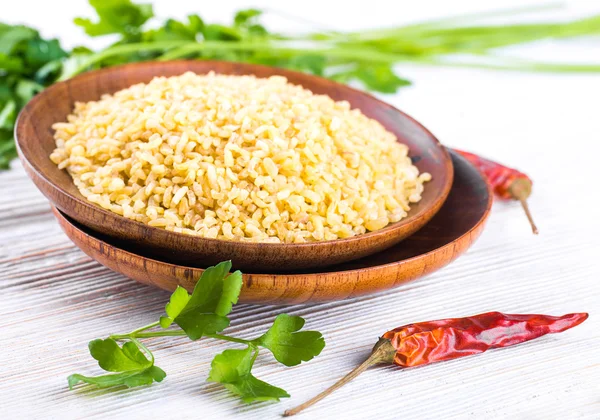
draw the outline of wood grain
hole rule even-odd
[[[467,250],[482,231],[491,208],[492,196],[487,184],[480,174],[463,158],[452,152],[455,170],[454,185],[446,202],[438,214],[420,231],[396,246],[362,259],[324,269],[316,269],[288,273],[262,274],[258,271],[244,272],[244,282],[240,302],[291,304],[343,299],[372,293],[391,288],[433,272],[446,265]],[[91,257],[111,269],[137,281],[172,291],[180,284],[191,291],[202,272],[203,268],[176,265],[141,255],[137,247],[93,232],[54,209],[54,213],[64,231],[78,247]]]
[[[230,258],[238,268],[267,271],[276,271],[325,266],[356,259],[372,254],[394,245],[423,227],[440,209],[452,185],[453,169],[448,153],[431,133],[410,117],[393,107],[365,93],[326,79],[292,71],[240,63],[203,61],[174,61],[170,62],[147,62],[89,72],[62,83],[57,83],[36,96],[22,111],[17,122],[16,135],[20,157],[29,176],[54,206],[85,226],[114,238],[130,242],[147,255],[186,265],[207,266]],[[226,74],[253,74],[262,78],[277,74],[286,76],[290,82],[301,85],[319,94],[326,94],[337,100],[346,100],[372,118],[376,119],[397,136],[399,141],[409,146],[411,157],[420,171],[432,174],[433,180],[427,183],[420,202],[411,206],[408,217],[383,229],[351,238],[302,244],[260,244],[203,238],[168,231],[128,219],[106,210],[86,200],[74,185],[69,175],[50,161],[49,156],[55,146],[51,126],[58,121],[64,121],[72,109],[75,101],[98,100],[103,93],[112,93],[136,83],[149,81],[155,76],[170,76],[192,71],[201,74],[212,70]]]

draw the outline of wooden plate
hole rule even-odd
[[[235,256],[237,266],[242,269],[271,270],[276,266],[288,270],[311,268],[344,262],[378,252],[401,241],[425,225],[441,207],[452,185],[453,170],[448,153],[431,133],[407,115],[391,106],[365,93],[326,79],[282,69],[241,63],[201,61],[174,61],[170,62],[146,62],[88,72],[65,82],[57,83],[37,95],[25,106],[18,119],[15,132],[20,156],[28,175],[53,205],[78,222],[110,237],[129,241],[146,255],[163,259],[166,255],[171,261],[186,265],[199,260],[209,265]],[[179,75],[187,71],[203,74],[213,70],[225,74],[253,74],[260,77],[267,77],[278,74],[287,77],[290,82],[301,85],[319,94],[326,94],[337,100],[347,100],[366,115],[379,121],[403,143],[409,146],[411,157],[421,172],[429,172],[434,178],[426,184],[421,202],[412,205],[407,217],[380,230],[344,239],[298,244],[260,244],[198,237],[169,231],[131,220],[104,209],[88,201],[82,196],[69,175],[50,161],[49,156],[55,147],[52,124],[63,120],[72,111],[74,102],[96,100],[104,93],[111,93],[137,83],[150,81],[154,77]]]
[[[455,169],[454,183],[448,198],[439,213],[421,230],[401,243],[377,254],[355,261],[320,270],[281,274],[265,274],[245,273],[241,301],[246,302],[276,304],[294,304],[316,301],[339,300],[391,288],[438,270],[466,251],[482,231],[492,205],[492,195],[488,185],[479,172],[460,156],[452,153]],[[62,228],[72,241],[88,255],[107,267],[137,281],[173,291],[178,284],[191,291],[196,281],[202,272],[202,268],[181,266],[137,255],[134,247],[121,241],[101,239],[54,208],[54,213]]]

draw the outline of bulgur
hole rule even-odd
[[[432,179],[428,173],[420,174],[407,155],[408,149],[380,124],[343,101],[337,102],[325,95],[317,95],[278,76],[262,78],[213,74],[199,75],[189,72],[177,77],[158,77],[146,84],[138,84],[88,103],[77,103],[67,122],[54,123],[56,147],[50,158],[60,167],[67,169],[83,196],[99,206],[124,216],[153,226],[204,237],[244,241],[297,243],[344,238],[382,228],[405,217],[411,204],[420,201],[424,182]]]

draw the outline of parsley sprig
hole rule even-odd
[[[100,388],[120,386],[135,387],[160,382],[166,377],[166,373],[156,365],[154,355],[141,340],[154,337],[185,336],[194,341],[204,338],[223,340],[243,345],[244,349],[228,349],[213,358],[208,380],[220,383],[247,403],[276,400],[290,396],[286,391],[252,376],[252,369],[261,348],[269,350],[278,362],[286,366],[295,366],[320,354],[326,344],[320,332],[301,330],[305,322],[302,317],[280,314],[266,333],[252,340],[243,339],[221,334],[230,324],[228,315],[238,300],[242,285],[242,276],[240,271],[229,273],[232,265],[230,261],[225,261],[204,271],[190,295],[182,286],[175,290],[165,308],[166,314],[157,321],[125,334],[114,334],[105,339],[96,339],[89,343],[90,354],[97,361],[100,368],[111,373],[98,376],[86,376],[76,373],[67,378],[70,389],[81,382]],[[171,328],[173,324],[180,328]]]

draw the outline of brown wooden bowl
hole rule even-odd
[[[359,260],[320,270],[316,269],[291,273],[267,274],[243,273],[244,282],[240,300],[246,302],[277,304],[295,304],[309,302],[345,299],[391,288],[436,271],[464,253],[482,232],[492,204],[492,194],[481,174],[464,159],[453,153],[455,168],[455,181],[449,196],[439,213],[422,229],[400,244]],[[105,266],[137,281],[172,291],[180,284],[191,291],[202,272],[202,268],[177,265],[139,255],[139,250],[127,242],[107,239],[102,235],[96,234],[54,209],[54,213],[64,231],[71,240],[88,255]]]
[[[110,237],[131,242],[146,255],[184,264],[210,265],[225,259],[231,259],[238,268],[267,272],[331,265],[363,257],[380,251],[397,243],[423,227],[440,209],[450,190],[453,177],[453,168],[448,153],[430,132],[410,117],[391,106],[365,93],[326,79],[292,71],[256,65],[225,62],[197,61],[173,61],[169,62],[147,62],[116,67],[85,73],[70,80],[52,85],[27,104],[20,114],[16,126],[16,138],[21,159],[28,174],[37,186],[53,205],[78,222]],[[426,186],[420,202],[413,206],[406,218],[383,229],[351,238],[302,244],[263,244],[202,238],[169,231],[125,218],[88,201],[81,195],[67,172],[59,169],[48,157],[55,147],[52,124],[66,119],[76,101],[98,100],[102,94],[112,93],[140,82],[149,82],[153,77],[179,75],[187,71],[192,71],[200,74],[212,71],[225,74],[252,74],[262,78],[282,74],[292,83],[301,85],[318,94],[326,94],[336,100],[345,100],[368,116],[380,122],[410,148],[410,156],[421,172],[429,172],[433,178]]]

